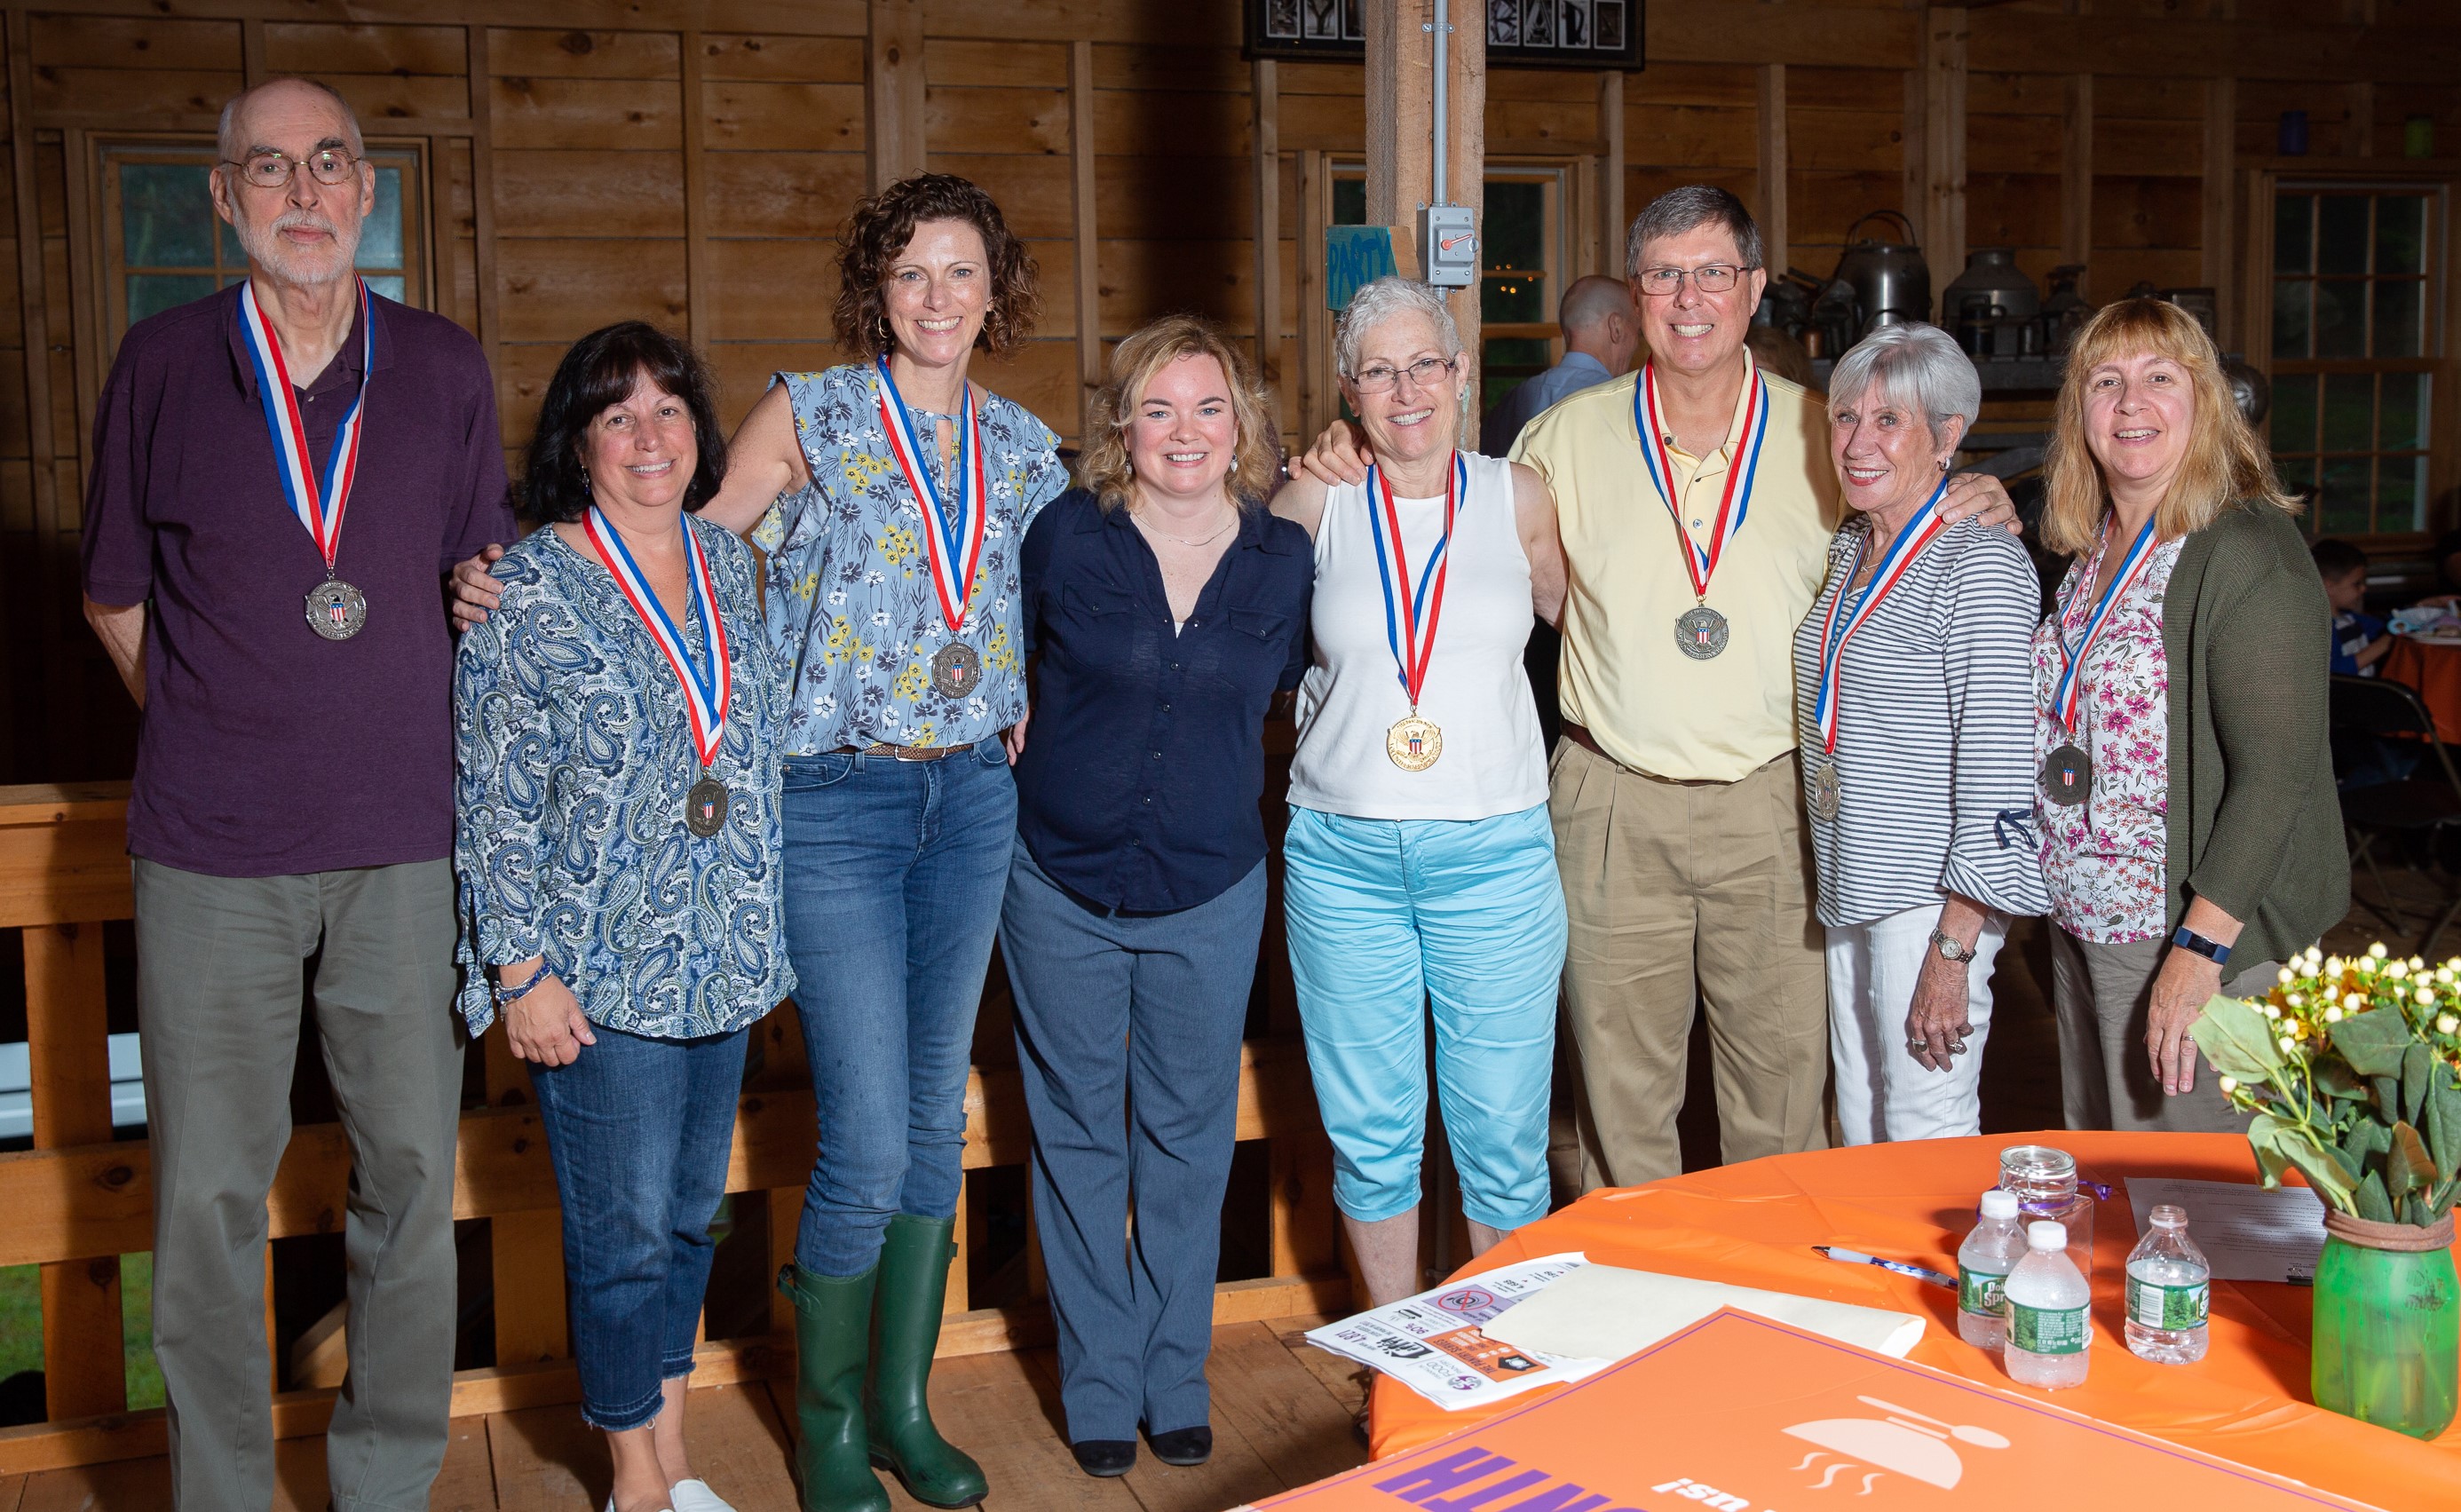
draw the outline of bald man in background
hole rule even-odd
[[[1488,456],[1505,457],[1527,422],[1571,394],[1618,376],[1631,364],[1639,344],[1639,325],[1625,283],[1597,274],[1576,279],[1566,290],[1559,308],[1559,327],[1566,346],[1563,360],[1513,389],[1487,415],[1482,425],[1480,451]]]

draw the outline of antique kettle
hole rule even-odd
[[[1855,312],[1852,339],[1858,340],[1879,326],[1929,320],[1931,306],[1930,274],[1909,221],[1895,210],[1880,210],[1865,215],[1851,227],[1830,287],[1842,285],[1852,291]],[[1874,220],[1894,221],[1905,238],[1902,243],[1855,237],[1865,224]]]

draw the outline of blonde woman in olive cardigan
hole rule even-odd
[[[2315,628],[2328,614],[2320,580],[2262,442],[2237,411],[2212,341],[2185,310],[2151,299],[2106,306],[2077,336],[2059,399],[2042,531],[2046,544],[2076,559],[2034,641],[2038,819],[2053,905],[2053,1006],[2059,1025],[2065,1120],[2070,1128],[2230,1130],[2236,1122],[2187,1030],[2216,990],[2261,990],[2289,953],[2306,947],[2347,911],[2349,876],[2328,752],[2326,643]]]

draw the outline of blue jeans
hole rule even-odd
[[[899,1213],[938,1221],[953,1215],[959,1191],[972,1039],[1016,833],[1016,796],[1000,742],[995,737],[935,762],[840,754],[788,757],[783,774],[784,919],[816,1102],[820,1155],[810,1178],[796,1246],[796,1263],[813,1274],[844,1279],[875,1265],[889,1218]]]
[[[1077,900],[1038,868],[1020,839],[1010,874],[1000,939],[1016,1002],[1016,1042],[1033,1130],[1034,1202],[1055,1318],[1070,1441],[1132,1439],[1140,1420],[1154,1434],[1208,1424],[1209,1400],[1206,1379],[1224,1193],[1233,1150],[1242,1038],[1268,890],[1263,862],[1223,894],[1191,908],[1160,914],[1119,916]]]
[[[1567,942],[1567,919],[1547,806],[1477,820],[1372,820],[1293,807],[1286,838],[1286,928],[1313,1081],[1336,1156],[1335,1199],[1341,1212],[1363,1224],[1398,1216],[1418,1203],[1426,1090],[1424,1026],[1432,1000],[1438,1095],[1468,1219],[1509,1231],[1546,1215],[1548,1117],[1557,996]]]
[[[652,1039],[595,1026],[595,1041],[565,1067],[533,1066],[532,1079],[559,1188],[567,1283],[585,1421],[609,1432],[636,1428],[654,1420],[662,1403],[662,1382],[690,1374],[714,1246],[708,1228],[722,1200],[748,1040],[746,1031],[690,1040]]]

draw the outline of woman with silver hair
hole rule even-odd
[[[1437,1086],[1475,1250],[1482,1250],[1548,1210],[1547,1119],[1557,986],[1566,948],[1566,917],[1547,804],[1546,755],[1522,656],[1532,614],[1552,625],[1560,612],[1565,573],[1551,494],[1531,469],[1460,450],[1464,367],[1461,337],[1440,295],[1422,284],[1385,277],[1358,291],[1336,333],[1336,360],[1344,395],[1361,421],[1372,462],[1363,483],[1331,485],[1305,476],[1282,489],[1273,507],[1311,532],[1315,562],[1312,660],[1300,686],[1286,841],[1286,926],[1315,1087],[1337,1155],[1335,1196],[1374,1306],[1419,1289],[1417,1204],[1427,1085],[1422,1018],[1432,1000]]]
[[[1951,523],[1938,514],[1957,446],[1980,412],[1980,386],[1971,363],[1944,332],[1925,324],[1879,329],[1838,362],[1830,392],[1830,453],[1850,517],[1831,544],[1827,582],[1794,642],[1798,724],[1805,798],[1812,821],[1818,915],[1826,927],[1830,1044],[1839,1120],[1848,1144],[1979,1134],[1979,1067],[1990,1019],[1990,973],[2010,915],[2042,914],[2049,904],[2032,832],[2032,720],[2028,649],[2038,603],[2037,580],[2023,548],[2003,531],[1970,519]]]

